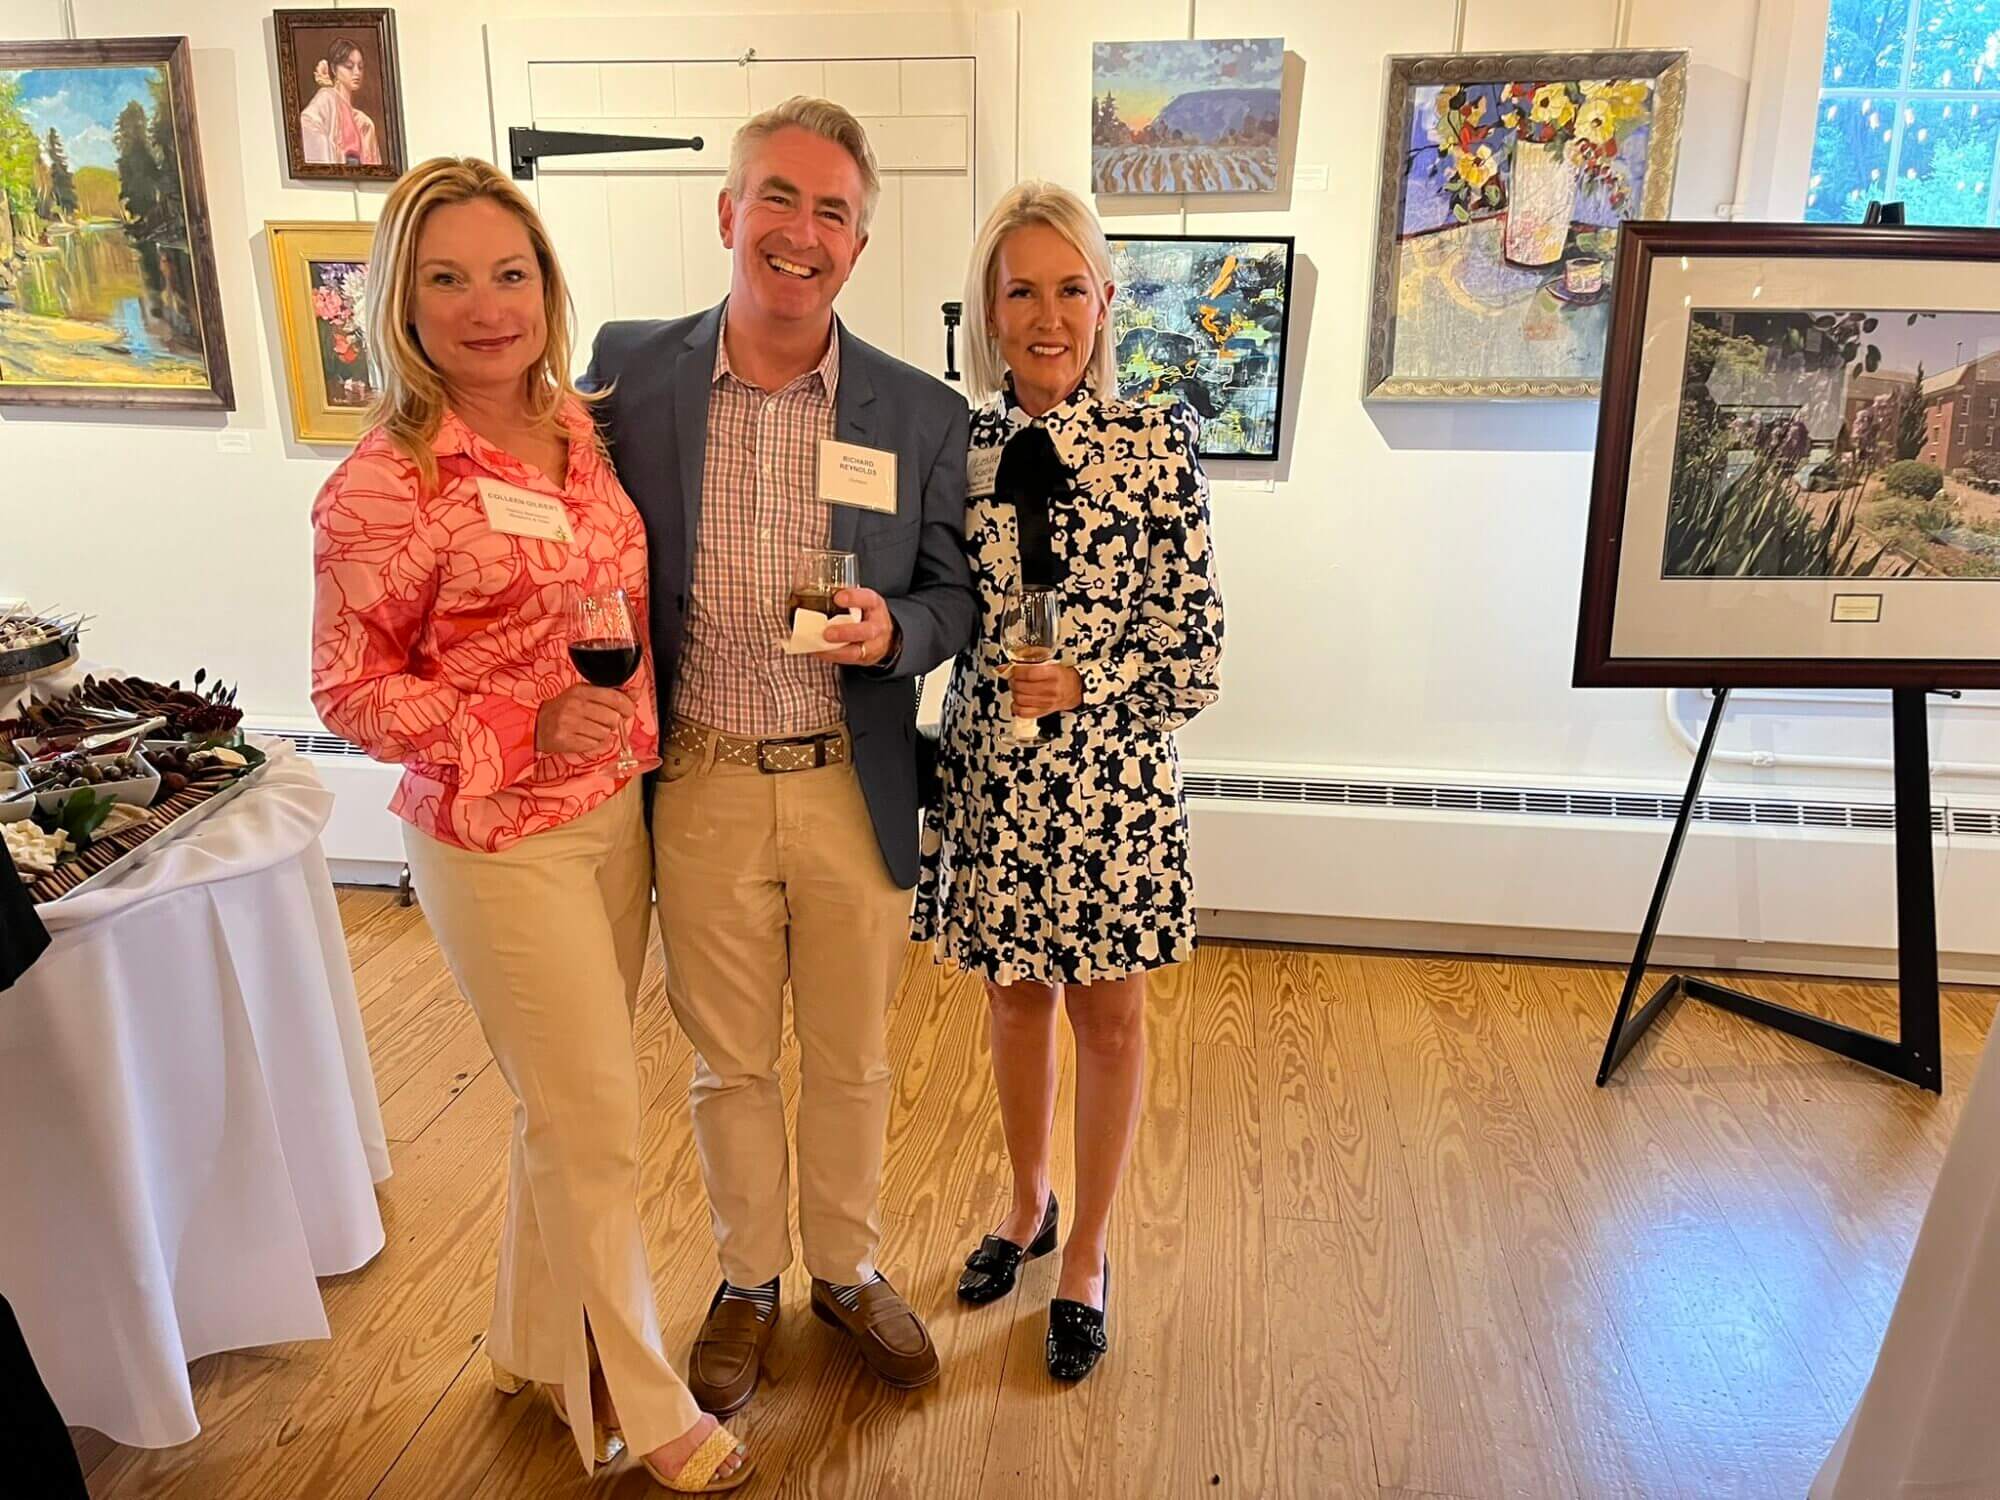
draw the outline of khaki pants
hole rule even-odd
[[[743,1287],[764,1283],[790,1266],[788,1150],[779,1075],[785,991],[789,980],[801,1068],[798,1134],[799,1214],[806,1270],[814,1277],[846,1285],[870,1278],[880,1235],[879,1186],[891,1081],[886,1042],[886,1012],[907,946],[911,897],[886,872],[852,763],[779,774],[714,762],[713,744],[700,755],[669,745],[653,805],[655,868],[670,1001],[697,1054],[689,1098],[724,1278]]]
[[[695,1401],[665,1357],[637,1203],[640,1100],[631,1021],[645,956],[651,879],[637,782],[581,818],[492,854],[464,850],[405,827],[407,861],[435,936],[516,1100],[507,1204],[488,1350],[495,1363],[518,1375],[562,1388],[586,1468],[593,1450],[586,1323],[630,1449],[643,1454],[686,1432],[700,1417]]]

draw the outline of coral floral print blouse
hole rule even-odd
[[[567,602],[572,586],[626,588],[640,632],[646,619],[647,560],[641,519],[600,450],[588,412],[573,401],[560,415],[570,437],[567,482],[560,488],[447,413],[435,440],[439,483],[427,491],[414,464],[380,428],[370,432],[324,485],[313,507],[315,585],[312,699],[323,722],[374,757],[406,767],[390,810],[427,835],[462,848],[492,852],[580,817],[611,797],[628,779],[615,774],[616,749],[596,758],[537,753],[534,741],[539,705],[581,680],[567,656]],[[489,522],[478,484],[481,477],[562,500],[574,540],[569,544],[497,532]],[[657,763],[657,716],[650,653],[625,690],[636,699],[637,717],[628,727],[633,755],[644,768]]]

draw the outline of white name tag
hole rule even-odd
[[[475,480],[490,527],[498,533],[542,539],[568,544],[574,540],[565,507],[560,500],[484,477]]]
[[[994,495],[1003,449],[997,446],[975,449],[969,453],[967,462],[968,496],[974,498]]]
[[[875,449],[833,440],[822,440],[819,445],[819,498],[827,503],[847,505],[892,515],[896,510],[896,455],[893,451]]]

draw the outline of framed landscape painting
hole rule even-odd
[[[399,62],[393,9],[276,10],[273,17],[289,175],[298,180],[397,180],[406,168]]]
[[[289,393],[296,435],[300,442],[352,444],[362,435],[376,394],[362,326],[374,225],[354,222],[274,222],[266,225]]]
[[[1271,193],[1278,189],[1283,41],[1279,38],[1095,43],[1092,50],[1092,191],[1101,194]]]
[[[1686,53],[1675,51],[1613,51],[1563,54],[1474,54],[1389,58],[1364,397],[1376,398],[1587,397],[1596,396],[1606,341],[1620,227],[1626,220],[1668,217],[1684,106]]]
[[[1711,223],[1626,225],[1600,418],[1574,680],[1578,686],[2000,687],[2000,245],[1988,230]]]
[[[1110,316],[1119,396],[1152,404],[1186,403],[1202,421],[1198,453],[1203,458],[1272,460],[1278,458],[1294,241],[1290,236],[1243,239],[1196,236],[1135,236],[1109,235],[1115,292]]]
[[[0,43],[0,403],[233,410],[234,403],[203,177],[186,38]]]

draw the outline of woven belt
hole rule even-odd
[[[849,760],[846,732],[835,730],[805,736],[758,739],[740,739],[684,721],[676,721],[668,733],[668,743],[697,756],[704,754],[713,741],[716,762],[753,768],[765,774],[781,774],[843,764]]]

